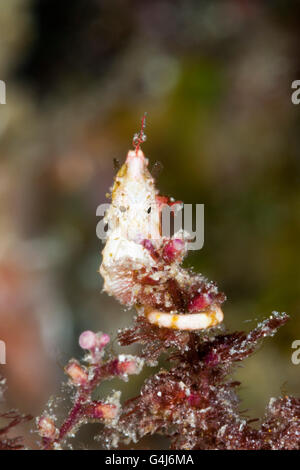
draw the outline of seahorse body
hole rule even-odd
[[[180,266],[187,251],[186,234],[182,231],[175,233],[170,239],[161,235],[161,210],[164,204],[175,204],[167,198],[158,195],[153,178],[147,168],[148,162],[141,149],[128,152],[126,160],[116,176],[112,190],[112,201],[104,219],[109,228],[106,243],[102,253],[103,257],[100,272],[104,279],[104,291],[115,297],[124,305],[138,307],[139,311],[146,316],[149,322],[161,327],[189,330],[202,329],[216,325],[224,319],[220,305],[225,299],[224,295],[219,293],[215,284],[207,281],[201,274],[193,274]]]

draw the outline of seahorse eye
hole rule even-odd
[[[151,210],[151,206],[150,206],[147,211],[148,214],[150,214]]]
[[[122,212],[126,212],[126,208],[124,206],[120,206],[120,211]]]

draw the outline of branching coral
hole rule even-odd
[[[42,438],[42,446],[46,449],[60,449],[66,446],[69,438],[74,436],[80,426],[88,422],[105,423],[104,433],[95,437],[109,448],[117,447],[121,443],[133,443],[148,435],[159,434],[169,438],[171,449],[213,449],[272,450],[300,448],[300,399],[286,396],[277,399],[271,398],[265,416],[257,426],[252,426],[252,421],[239,412],[239,400],[235,390],[240,384],[230,378],[235,365],[253,353],[263,338],[273,335],[288,319],[287,314],[274,313],[247,334],[242,332],[226,333],[211,330],[203,332],[187,332],[152,326],[145,318],[138,316],[133,327],[119,333],[119,341],[123,346],[137,342],[143,345],[142,358],[121,355],[117,358],[106,358],[102,355],[109,336],[100,333],[84,332],[80,338],[80,345],[89,351],[82,364],[72,359],[65,368],[71,386],[75,391],[69,413],[60,425],[51,408],[37,420],[38,430]],[[163,369],[146,380],[138,396],[126,401],[121,408],[118,391],[104,401],[94,401],[91,395],[102,381],[116,376],[126,380],[129,375],[139,373],[144,361],[151,366],[156,363],[161,353],[167,353],[170,364],[170,369]]]
[[[95,334],[89,330],[81,334],[80,341],[81,348],[87,349],[88,351],[82,364],[72,358],[64,369],[69,378],[69,384],[75,392],[72,398],[72,406],[65,420],[58,426],[56,422],[56,417],[51,408],[51,404],[49,404],[49,410],[37,419],[37,423],[38,431],[42,438],[42,447],[45,449],[60,449],[66,442],[69,437],[74,437],[74,434],[82,424],[89,422],[100,422],[105,423],[109,428],[118,418],[120,409],[119,394],[118,392],[114,394],[105,401],[97,401],[93,400],[92,395],[97,386],[103,381],[115,377],[119,377],[126,381],[129,375],[138,374],[143,366],[143,360],[137,357],[126,355],[120,355],[116,358],[104,360],[103,355],[105,345],[109,342],[109,336],[101,333]]]
[[[205,334],[177,332],[176,337],[172,331],[151,326],[140,320],[134,328],[119,335],[122,345],[138,341],[145,343],[144,355],[146,359],[152,361],[159,353],[175,347],[175,351],[168,356],[173,366],[168,370],[163,370],[146,381],[139,396],[125,404],[119,419],[118,426],[122,434],[136,440],[148,434],[159,433],[170,437],[171,449],[300,449],[300,400],[289,397],[270,400],[266,415],[259,428],[252,427],[249,420],[239,414],[238,407],[239,401],[234,389],[240,384],[232,381],[230,377],[234,364],[244,359],[253,353],[262,338],[273,335],[279,327],[287,321],[288,315],[275,312],[248,334],[240,332],[228,334]]]

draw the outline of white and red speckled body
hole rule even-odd
[[[192,274],[180,266],[186,251],[185,235],[183,231],[177,233],[171,238],[163,237],[161,233],[161,209],[164,204],[172,203],[166,198],[158,195],[153,178],[148,170],[148,161],[138,147],[136,150],[129,151],[125,162],[117,174],[112,191],[112,202],[105,216],[109,228],[107,240],[103,252],[103,257],[100,272],[104,279],[104,290],[115,297],[123,304],[129,306],[136,305],[141,313],[145,315],[149,322],[158,326],[186,330],[206,329],[223,321],[223,315],[220,304],[224,299],[214,284],[209,282],[201,275]]]
[[[148,163],[140,149],[138,152],[132,151],[128,152],[126,161],[116,176],[112,192],[112,203],[104,218],[109,227],[109,233],[103,253],[103,260],[100,268],[100,272],[104,279],[104,289],[107,293],[116,297],[123,303],[129,305],[134,304],[138,287],[133,281],[132,272],[143,269],[150,270],[156,265],[150,251],[143,244],[144,240],[151,240],[153,247],[157,248],[160,241],[160,221],[159,214],[156,208],[156,192],[153,179],[147,168]]]

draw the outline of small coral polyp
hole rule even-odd
[[[125,162],[115,177],[111,195],[112,201],[103,221],[108,224],[108,231],[100,272],[104,279],[104,291],[113,296],[126,306],[136,306],[140,315],[144,315],[150,323],[162,327],[183,330],[199,330],[215,326],[223,321],[223,313],[220,305],[225,299],[224,294],[218,292],[217,286],[199,274],[194,274],[180,266],[187,252],[187,242],[190,236],[181,229],[170,238],[163,236],[161,225],[161,211],[165,205],[174,206],[174,200],[159,195],[153,178],[148,169],[148,160],[139,146],[134,150],[129,151]]]

